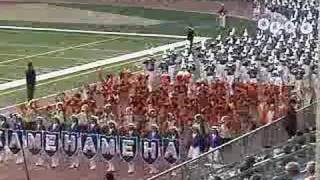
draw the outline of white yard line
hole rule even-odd
[[[41,28],[27,27],[9,26],[0,26],[0,29],[6,29],[19,30],[23,30],[42,31],[61,32],[77,33],[94,34],[114,35],[131,36],[152,37],[165,38],[186,39],[186,36],[169,35],[161,34],[151,34],[135,33],[131,33],[113,32],[95,31],[78,30],[66,29],[47,28]]]
[[[152,49],[152,51],[149,49],[132,53],[123,55],[116,57],[102,60],[82,65],[65,69],[40,75],[37,78],[37,82],[53,78],[64,76],[83,71],[96,68],[110,64],[128,61],[128,60],[133,59],[139,58],[145,56],[150,55],[150,53],[158,53],[171,48],[181,47],[185,45],[188,41],[182,41],[174,43],[165,45],[157,47]],[[25,79],[21,79],[16,81],[0,84],[0,91],[9,89],[14,88],[25,85]],[[195,38],[195,43],[202,41],[205,38]]]
[[[89,60],[85,58],[76,58],[60,57],[56,57],[48,56],[50,57],[46,57],[44,58],[54,59],[58,59],[73,60],[81,60],[79,61],[84,60]],[[12,56],[25,57],[29,55],[26,55],[12,54],[4,53],[0,53],[0,57],[1,55],[8,56]],[[9,66],[7,65],[2,65],[0,60],[0,66]]]
[[[0,81],[14,81],[18,79],[5,78],[0,77]]]
[[[87,71],[80,73],[76,74],[67,76],[65,76],[61,78],[56,79],[47,81],[42,83],[37,84],[36,87],[42,86],[45,85],[56,82],[72,78],[81,76],[83,75],[92,73],[97,71],[96,69],[94,70]],[[9,94],[15,92],[23,90],[27,89],[25,88],[27,87],[22,87],[22,88],[11,90],[13,91],[9,91],[1,93],[0,92],[0,96]],[[112,65],[105,68],[103,69],[109,69],[120,66],[128,64],[133,63],[132,61],[128,62],[127,62],[119,64]],[[138,60],[137,62],[139,62]],[[0,79],[1,81],[1,77]]]
[[[13,62],[21,60],[23,60],[35,57],[46,55],[54,53],[61,52],[76,48],[81,47],[83,47],[96,44],[102,43],[115,40],[119,39],[122,37],[119,37],[115,38],[109,39],[98,41],[82,44],[76,46],[66,47],[68,48],[63,48],[55,50],[42,53],[31,55],[19,58],[12,59],[5,61],[1,61],[0,64],[4,64],[6,63]]]

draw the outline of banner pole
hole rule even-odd
[[[27,165],[25,154],[24,148],[22,143],[22,147],[21,145],[22,149],[21,147],[23,158],[24,163],[24,167],[26,178],[27,180],[31,180],[29,173],[29,171]]]

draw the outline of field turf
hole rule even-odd
[[[30,31],[0,30],[0,84],[24,78],[27,62],[33,62],[38,75],[85,64],[142,50],[178,41],[178,39],[156,38],[125,36],[94,35],[74,33],[42,32]],[[82,84],[97,81],[95,69],[83,72],[39,82],[37,86],[36,97],[40,97],[61,92],[62,91],[81,86]],[[14,104],[24,102],[26,98],[25,87],[19,87],[17,88],[0,91],[0,107]],[[114,64],[105,67],[108,71],[117,72],[126,66],[127,67],[136,68],[132,60],[126,63]]]

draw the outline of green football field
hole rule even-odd
[[[73,33],[45,32],[21,30],[0,30],[0,84],[21,79],[23,79],[26,68],[28,62],[33,62],[38,75],[60,70],[85,64],[118,56],[147,49],[154,47],[179,41],[178,39],[141,37],[131,36],[97,35]],[[78,87],[85,83],[95,82],[98,79],[94,68],[90,70],[48,80],[39,82],[37,86],[36,97],[40,97],[61,92],[62,91]],[[26,98],[26,88],[22,86],[17,88],[0,91],[0,107],[14,104],[24,102]],[[104,67],[107,71],[117,72],[125,67],[137,70],[136,64],[134,59],[124,63],[112,64]]]
[[[14,30],[0,30],[0,84],[6,83],[24,78],[24,73],[28,62],[32,61],[36,69],[38,74],[44,74],[97,61],[119,56],[126,54],[143,50],[182,40],[176,39],[147,37],[108,35],[102,35],[40,31]],[[149,9],[138,7],[99,5],[65,4],[54,3],[49,5],[59,9],[64,8],[71,8],[77,11],[81,10],[125,16],[132,17],[144,18],[161,22],[160,24],[148,25],[109,25],[77,23],[62,23],[42,22],[22,20],[5,20],[5,18],[0,20],[0,25],[53,28],[123,32],[158,34],[185,35],[186,31],[186,26],[194,26],[197,36],[214,37],[219,34],[224,35],[228,33],[232,27],[236,27],[238,35],[242,33],[244,28],[248,28],[249,32],[254,32],[255,23],[245,20],[232,17],[228,17],[226,29],[219,27],[216,16],[209,14],[169,10]],[[78,87],[85,83],[91,83],[97,81],[96,69],[91,69],[86,71],[38,82],[36,93],[36,98],[59,93],[63,91]],[[26,90],[24,85],[16,88],[0,91],[0,108],[10,105],[25,102],[26,98]],[[137,70],[141,68],[137,66],[136,59],[132,59],[124,63],[118,64],[112,64],[104,67],[106,71],[118,72],[125,67]]]

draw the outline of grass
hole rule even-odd
[[[35,93],[35,98],[39,98],[53,94],[55,94],[81,86],[87,83],[93,83],[98,81],[97,74],[95,70],[87,70],[89,71],[80,72],[75,74],[71,74],[65,77],[61,77],[48,80],[47,81],[38,83]],[[0,108],[5,106],[17,104],[25,102],[27,98],[26,91],[25,87],[21,87],[12,90],[0,91]],[[122,63],[110,65],[103,67],[106,73],[112,73],[116,74],[120,72],[124,68],[129,69],[133,71],[141,70],[135,65],[137,64],[134,60],[127,63]]]
[[[18,31],[4,30],[0,32],[1,39],[0,40],[0,78],[9,79],[19,79],[24,78],[24,71],[27,63],[32,61],[36,69],[39,74],[46,73],[58,70],[89,63],[129,53],[147,49],[151,46],[159,46],[165,44],[176,42],[176,39],[160,38],[133,37],[123,36],[115,36],[87,35],[75,33],[46,32],[26,31]],[[66,48],[75,47],[73,46],[85,45],[81,47],[64,50]],[[89,43],[96,42],[99,41],[99,43],[87,45]]]
[[[255,31],[255,23],[247,20],[230,17],[227,18],[227,27],[223,28],[219,27],[216,15],[192,12],[186,12],[170,10],[148,9],[141,7],[130,7],[122,6],[102,5],[64,4],[52,4],[54,5],[95,11],[112,13],[130,16],[134,16],[164,21],[162,24],[148,26],[126,25],[115,26],[113,25],[72,24],[60,23],[43,23],[37,22],[13,21],[0,21],[1,25],[12,25],[25,26],[40,27],[63,28],[83,29],[90,30],[116,31],[121,32],[157,33],[164,34],[184,35],[186,26],[194,26],[198,36],[209,36],[213,37],[219,34],[225,35],[232,27],[236,27],[241,33],[244,28],[248,28],[250,33]]]
[[[24,31],[0,30],[0,83],[8,82],[11,79],[20,79],[24,77],[25,64],[32,59],[39,73],[45,73],[65,68],[87,63],[106,58],[145,49],[153,44],[153,46],[157,46],[167,43],[171,43],[177,40],[161,38],[148,38],[138,37],[134,38],[122,37],[116,40],[111,40],[105,43],[97,44],[86,47],[73,49],[65,51],[12,62],[4,62],[8,60],[19,58],[24,56],[37,54],[86,43],[114,38],[115,36],[94,35],[70,33]],[[147,9],[140,7],[133,7],[101,5],[61,4],[53,4],[59,6],[63,6],[96,11],[112,13],[130,16],[136,16],[151,19],[161,20],[164,23],[158,25],[146,26],[123,25],[119,26],[105,25],[72,24],[58,23],[48,23],[17,21],[0,21],[1,25],[8,25],[74,29],[113,31],[126,32],[149,33],[184,35],[186,26],[194,26],[198,36],[215,36],[219,34],[225,35],[232,27],[243,30],[244,28],[248,28],[250,33],[254,31],[255,24],[250,21],[229,17],[227,21],[228,26],[224,29],[220,28],[216,20],[216,15],[167,10]],[[82,84],[96,82],[98,77],[93,69],[87,71],[74,74],[63,77],[52,79],[38,83],[37,89],[35,94],[36,98],[58,93],[70,89],[81,86]],[[4,91],[0,91],[0,107],[24,102],[26,99],[26,92],[25,87],[16,88]],[[125,66],[133,70],[140,70],[133,61],[125,64],[117,64],[105,66],[106,71],[117,73]]]

